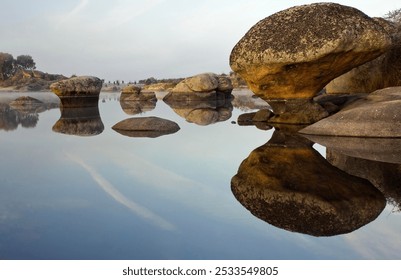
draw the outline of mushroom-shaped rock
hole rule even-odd
[[[262,20],[252,27],[233,49],[230,58],[230,67],[247,81],[248,85],[253,92],[265,100],[274,99],[313,98],[328,82],[353,68],[373,59],[385,52],[391,46],[391,38],[381,25],[357,9],[333,3],[318,3],[290,8],[272,15]]]
[[[357,100],[345,107],[337,113],[329,117],[319,121],[311,125],[300,131],[300,133],[312,135],[368,137],[385,137],[383,138],[401,137],[401,116],[400,112],[401,102],[401,87],[396,87],[376,91],[361,99]]]
[[[102,85],[102,80],[96,77],[90,76],[80,76],[64,80],[51,84],[50,88],[54,93],[60,97],[76,97],[95,96],[99,96]]]
[[[131,137],[148,137],[153,138],[158,137],[163,135],[172,134],[178,131],[180,128],[177,123],[169,120],[156,117],[139,117],[137,118],[131,118],[121,121],[113,126],[112,129],[123,135]]]
[[[300,136],[283,134],[276,130],[271,140],[264,145],[256,149],[242,162],[236,175],[232,178],[231,185],[232,192],[239,202],[255,216],[277,227],[287,230],[317,236],[329,236],[347,233],[351,232],[372,221],[381,213],[386,204],[384,196],[368,181],[348,174],[333,166],[307,143]]]

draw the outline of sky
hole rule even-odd
[[[16,57],[22,54],[28,54],[34,58],[38,70],[50,73],[70,75],[91,75],[111,81],[117,80],[132,81],[153,77],[160,79],[186,77],[205,72],[226,73],[230,72],[229,55],[234,46],[250,28],[260,20],[276,12],[290,7],[321,1],[291,1],[283,0],[277,1],[255,0],[204,0],[200,1],[178,0],[57,0],[0,0],[0,52],[7,52]],[[400,0],[346,0],[338,3],[357,8],[370,16],[383,16],[389,11],[401,8]]]

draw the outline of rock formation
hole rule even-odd
[[[257,95],[268,102],[272,106],[276,116],[270,121],[281,123],[311,123],[328,116],[327,112],[317,104],[309,101],[320,92],[328,82],[355,67],[372,60],[384,53],[391,45],[391,38],[381,25],[358,10],[353,8],[332,3],[319,3],[294,7],[274,14],[262,20],[252,27],[233,49],[230,58],[230,67],[247,81],[249,88]],[[295,100],[304,99],[304,101],[297,101],[287,108],[289,103]],[[301,118],[289,116],[298,113]],[[273,103],[277,101],[278,105]]]
[[[381,213],[386,204],[384,196],[368,181],[348,174],[333,166],[315,150],[311,147],[312,143],[297,135],[276,130],[269,142],[253,151],[241,164],[236,175],[232,178],[231,185],[232,192],[239,202],[255,216],[273,225],[286,230],[317,236],[329,236],[347,233],[351,232],[372,221]]]
[[[163,100],[187,101],[188,100],[208,100],[223,99],[231,96],[231,92],[233,88],[231,82],[230,78],[225,76],[219,76],[215,74],[211,73],[205,73],[190,77],[185,79],[179,83],[165,96]]]
[[[345,106],[342,110],[335,114],[311,125],[300,131],[301,133],[311,135],[343,136],[366,137],[401,137],[401,114],[398,112],[401,105],[401,87],[396,87],[376,91]]]
[[[177,123],[172,121],[156,117],[139,117],[137,118],[130,118],[122,121],[114,125],[112,129],[123,135],[131,137],[148,137],[153,138],[158,137],[163,135],[172,134],[178,131],[180,128]]]

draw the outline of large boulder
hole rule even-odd
[[[384,53],[391,45],[391,38],[381,25],[357,9],[333,3],[318,3],[309,5],[297,6],[274,14],[262,20],[252,27],[233,49],[230,58],[230,67],[246,80],[249,87],[256,94],[266,100],[273,99],[313,98],[328,82],[355,67],[374,59]]]
[[[54,93],[60,97],[76,97],[95,96],[99,96],[102,85],[102,80],[96,77],[90,76],[80,76],[64,80],[51,84],[50,88]]]
[[[202,100],[219,99],[224,98],[228,95],[230,95],[233,89],[231,81],[229,77],[225,76],[220,76],[213,73],[205,73],[196,75],[183,80],[179,83],[165,96],[164,100],[179,100],[183,101],[190,100]]]
[[[376,91],[363,98],[357,100],[344,107],[341,111],[329,117],[319,121],[311,125],[300,131],[301,133],[311,135],[342,136],[367,137],[401,137],[401,116],[400,112],[401,102],[401,87],[395,87]]]
[[[327,93],[331,94],[370,93],[376,90],[388,87],[401,86],[401,27],[393,23],[381,18],[374,18],[374,20],[381,24],[393,39],[393,43],[390,49],[382,55],[375,59],[355,68],[331,81],[325,88]]]
[[[241,164],[236,175],[231,179],[231,189],[237,200],[255,216],[273,225],[286,230],[317,236],[329,236],[351,232],[372,221],[381,213],[386,204],[384,196],[368,181],[351,175],[333,166],[315,150],[301,137],[294,135],[282,133],[277,129],[269,142],[253,151]]]
[[[136,118],[131,118],[121,121],[113,126],[112,129],[123,135],[131,137],[148,137],[153,138],[158,137],[163,135],[172,134],[178,131],[180,128],[177,123],[169,120],[156,117],[138,117]]]

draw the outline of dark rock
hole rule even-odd
[[[180,128],[177,123],[172,121],[156,117],[139,117],[137,118],[130,118],[122,121],[114,125],[112,129],[123,135],[131,137],[148,137],[153,138],[158,137],[163,135],[172,134],[178,131]]]

